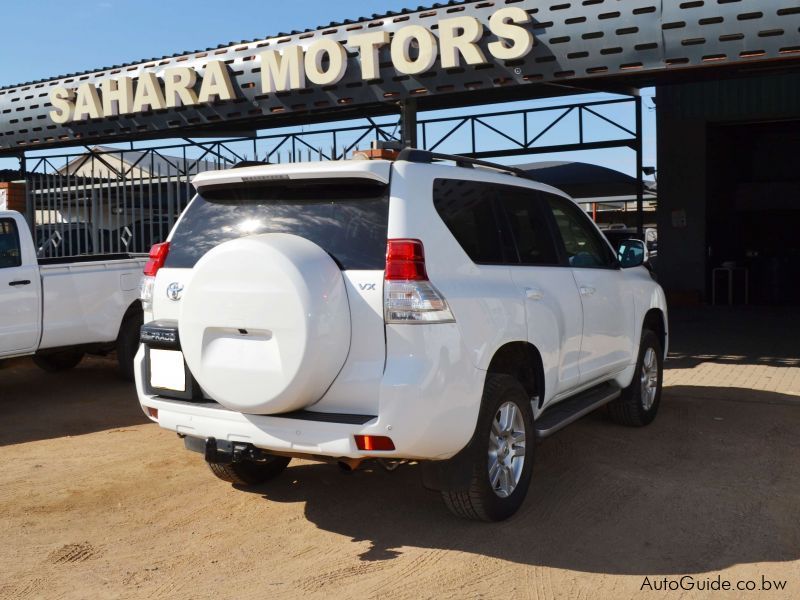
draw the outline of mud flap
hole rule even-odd
[[[422,483],[425,488],[435,491],[441,491],[467,488],[470,484],[473,467],[475,463],[477,445],[474,433],[472,438],[468,444],[452,458],[439,461],[425,461],[421,463]]]

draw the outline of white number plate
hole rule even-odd
[[[156,349],[150,349],[149,353],[150,357],[150,383],[153,388],[158,388],[184,392],[186,389],[186,383],[183,357],[181,352],[177,351]]]

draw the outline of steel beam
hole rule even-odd
[[[637,221],[637,231],[640,237],[644,239],[644,209],[643,205],[644,199],[643,160],[643,112],[642,97],[637,97],[635,101],[636,111],[636,140],[635,144],[636,158],[636,177],[637,181],[636,190]]]
[[[410,98],[400,101],[400,116],[401,138],[402,144],[407,147],[417,148],[417,103],[415,98]]]

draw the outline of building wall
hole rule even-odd
[[[674,303],[707,300],[708,281],[707,266],[707,158],[708,127],[709,123],[750,122],[800,118],[800,72],[740,79],[723,79],[658,87],[657,92],[658,178],[659,278]]]
[[[18,211],[24,215],[26,211],[25,184],[17,182],[0,182],[0,209],[11,210]]]

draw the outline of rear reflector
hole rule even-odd
[[[385,436],[355,435],[354,437],[356,442],[357,448],[362,451],[390,451],[395,450],[395,446],[390,438]]]
[[[152,245],[149,255],[149,259],[144,268],[144,275],[152,277],[156,275],[157,272],[164,264],[169,252],[169,242]]]
[[[157,408],[147,407],[147,410],[148,414],[152,419],[157,420],[158,418],[158,410]]]

